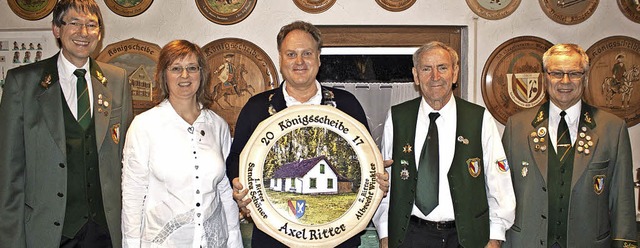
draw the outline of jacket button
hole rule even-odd
[[[61,168],[65,168],[65,167],[64,163],[59,163],[59,167]]]
[[[64,196],[64,194],[60,192],[59,193],[58,191],[57,196],[62,197]]]
[[[57,222],[54,222],[55,227],[56,226],[60,226],[60,223],[56,221]]]
[[[548,218],[544,215],[542,215],[540,216],[544,219]]]
[[[547,187],[542,187],[542,189],[545,193],[547,191],[546,188]]]

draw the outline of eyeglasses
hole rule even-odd
[[[188,66],[184,67],[178,66],[172,66],[167,68],[167,70],[172,74],[177,75],[181,75],[184,69],[185,70],[190,74],[200,72],[200,67],[198,66]]]
[[[550,71],[552,72],[547,71],[546,73],[552,78],[558,80],[559,80],[563,79],[565,75],[568,75],[569,79],[575,81],[579,80],[583,78],[585,73],[584,72],[576,71],[570,72],[554,71]]]
[[[73,22],[68,23],[64,21],[61,21],[61,24],[64,25],[69,26],[72,30],[76,31],[80,30],[84,27],[88,30],[86,31],[92,32],[97,31],[100,27],[98,24],[94,23],[89,23],[85,24],[81,23]]]

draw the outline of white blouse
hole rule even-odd
[[[179,116],[168,101],[165,100],[157,106],[136,116],[127,133],[124,149],[122,184],[123,198],[122,219],[123,247],[242,247],[242,240],[239,228],[239,218],[238,207],[233,199],[230,184],[225,172],[225,160],[229,152],[231,141],[228,124],[220,117],[209,109],[202,110],[194,124],[190,125]]]

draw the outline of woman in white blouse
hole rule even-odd
[[[232,197],[232,190],[225,172],[225,160],[228,154],[231,142],[229,128],[227,124],[222,118],[206,107],[212,102],[206,90],[209,86],[210,71],[203,53],[197,45],[185,40],[175,40],[164,46],[160,53],[155,76],[161,90],[163,101],[153,108],[135,117],[128,131],[124,149],[122,186],[123,192],[122,226],[124,247],[243,247],[239,228],[238,207]]]

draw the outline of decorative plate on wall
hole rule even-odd
[[[622,118],[627,122],[628,126],[632,126],[640,123],[640,92],[632,89],[640,83],[640,41],[632,37],[620,36],[611,36],[603,39],[597,42],[586,51],[590,59],[590,71],[588,77],[588,83],[585,88],[584,97],[585,101],[592,105],[602,108]]]
[[[594,13],[599,2],[599,0],[539,0],[541,7],[546,15],[552,20],[561,24],[570,25],[581,23],[590,17]]]
[[[195,0],[197,6],[202,15],[211,21],[219,24],[228,25],[237,23],[245,19],[253,10],[256,4],[257,0]]]
[[[637,23],[640,23],[640,2],[637,0],[617,0],[619,8],[627,18]]]
[[[491,113],[500,123],[505,124],[510,116],[524,109],[535,107],[544,102],[546,93],[543,78],[542,56],[546,50],[552,46],[550,42],[541,38],[530,36],[521,36],[506,41],[493,51],[484,66],[481,81],[481,86],[483,98],[488,109]]]
[[[110,10],[119,15],[127,17],[135,16],[140,14],[147,10],[153,1],[154,0],[104,0],[105,3]]]
[[[9,6],[14,13],[20,17],[27,20],[38,20],[43,18],[47,16],[52,11],[55,6],[57,1],[55,0],[28,1],[26,0],[7,0]]]
[[[520,0],[465,0],[472,11],[481,17],[486,19],[495,20],[504,18],[508,16],[514,12],[520,4]]]
[[[413,5],[416,1],[417,0],[376,0],[377,3],[383,8],[389,11],[396,12],[403,11],[407,9]]]
[[[247,197],[252,200],[248,207],[254,222],[259,229],[290,247],[334,247],[362,231],[368,224],[384,194],[379,188],[375,174],[384,171],[382,157],[375,143],[364,125],[347,114],[332,106],[322,105],[300,105],[289,107],[276,113],[259,124],[248,141],[240,156],[240,181],[249,191]]]
[[[261,48],[250,42],[242,39],[234,38],[225,38],[213,41],[203,46],[203,51],[211,68],[210,89],[207,89],[211,94],[213,101],[209,108],[214,110],[219,115],[225,119],[230,126],[232,135],[234,134],[236,121],[240,111],[250,97],[264,91],[278,87],[279,84],[278,73],[272,61],[269,57]]]
[[[154,77],[161,47],[155,44],[131,38],[130,39],[114,43],[107,46],[101,51],[96,60],[114,65],[126,69],[128,75],[128,81],[131,86],[134,113],[138,114],[154,106],[160,102],[159,96],[160,92],[159,88],[155,81]]]
[[[320,13],[325,11],[335,4],[336,0],[293,0],[293,1],[297,7],[306,12],[315,14]]]

